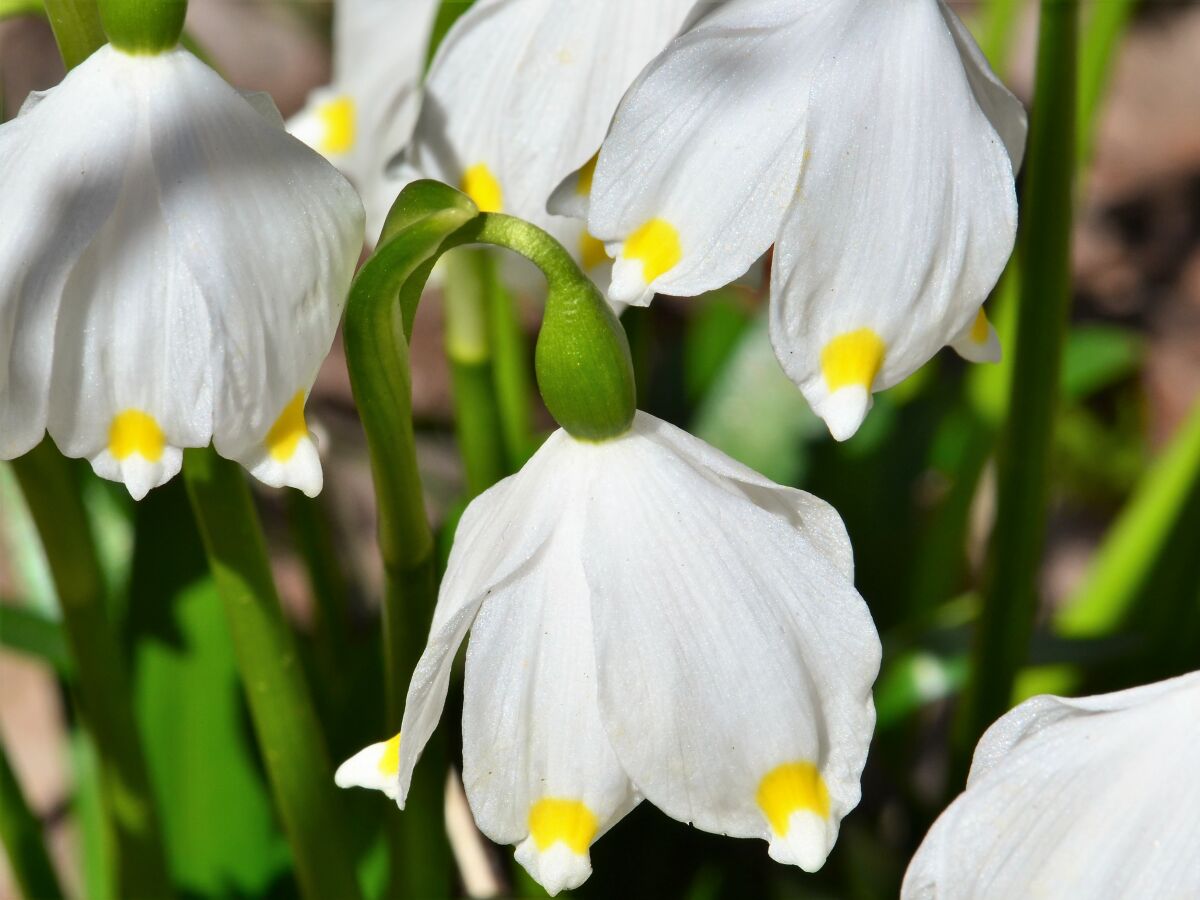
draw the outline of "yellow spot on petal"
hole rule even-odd
[[[978,312],[970,330],[969,336],[971,341],[977,344],[982,344],[987,342],[990,333],[988,320],[982,307]]]
[[[786,836],[791,815],[798,811],[809,811],[828,819],[830,808],[828,790],[816,766],[811,762],[801,761],[780,765],[767,774],[760,783],[755,799],[766,817],[773,831],[781,837]]]
[[[468,168],[462,179],[461,190],[471,198],[482,212],[501,212],[503,208],[503,192],[500,184],[486,164],[480,163]]]
[[[578,173],[576,185],[575,189],[577,194],[581,196],[588,196],[591,192],[596,168],[598,160],[598,152],[581,167]]]
[[[377,768],[380,774],[386,777],[395,777],[399,771],[399,761],[401,734],[397,734],[386,742],[381,756],[377,764]]]
[[[581,260],[585,270],[590,270],[603,263],[609,258],[604,243],[585,230],[582,235],[580,244]]]
[[[305,395],[302,391],[296,394],[283,410],[266,435],[264,443],[271,457],[280,462],[285,462],[291,458],[301,440],[309,434],[304,416]]]
[[[682,249],[678,231],[673,225],[661,218],[656,218],[647,222],[630,235],[621,254],[626,258],[640,260],[643,266],[643,279],[648,284],[676,266],[682,258]]]
[[[353,98],[343,95],[323,103],[316,109],[316,115],[323,128],[323,134],[317,149],[324,155],[338,155],[348,153],[354,147],[356,132],[356,111]]]
[[[134,454],[141,455],[147,462],[157,462],[161,457],[166,444],[165,436],[153,417],[139,410],[129,409],[115,416],[110,426],[108,448],[113,457],[118,460],[123,460]]]
[[[586,853],[598,830],[598,822],[594,814],[581,801],[556,798],[542,798],[532,808],[529,815],[529,830],[539,850],[544,851],[560,841],[577,854]]]
[[[842,334],[827,343],[821,353],[821,367],[825,382],[830,393],[847,386],[860,386],[870,390],[881,367],[886,349],[885,342],[869,327]]]

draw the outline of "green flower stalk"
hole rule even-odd
[[[210,565],[227,617],[235,652],[254,727],[283,824],[293,849],[298,880],[305,898],[355,898],[360,894],[346,840],[339,800],[328,779],[331,768],[301,668],[295,640],[284,617],[274,585],[259,522],[248,487],[237,464],[219,457],[212,449],[191,449],[186,452],[184,476]]]
[[[489,311],[494,299],[487,276],[488,260],[485,251],[464,251],[450,255],[446,262],[446,275],[443,293],[445,314],[445,348],[452,375],[456,428],[460,453],[463,459],[469,497],[474,497],[509,473],[504,442],[504,427],[500,417],[498,400],[494,386],[494,358],[489,323]]]
[[[102,790],[114,845],[118,894],[127,897],[167,897],[172,894],[155,802],[130,701],[132,695],[125,658],[105,606],[106,591],[94,540],[81,498],[77,473],[46,439],[33,450],[12,463],[40,536],[58,595],[63,624],[77,675],[74,682],[82,716],[99,752]]]
[[[999,448],[997,482],[998,505],[990,552],[983,610],[976,634],[971,673],[956,736],[957,764],[962,775],[978,737],[1010,704],[1016,672],[1026,659],[1038,599],[1037,578],[1041,560],[1049,482],[1049,456],[1070,298],[1070,242],[1075,154],[1077,3],[1072,0],[1043,0],[1040,30],[1037,83],[1030,131],[1023,233],[1020,238],[1021,278],[1017,331],[1008,418]]]

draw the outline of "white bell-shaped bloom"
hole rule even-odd
[[[423,104],[413,140],[396,173],[401,181],[419,177],[437,179],[465,190],[484,211],[505,212],[531,221],[552,233],[591,273],[608,269],[604,247],[586,233],[582,223],[546,213],[547,200],[561,180],[595,156],[621,97],[645,64],[673,38],[698,0],[478,0],[454,25],[439,48],[428,74]]]
[[[420,106],[420,86],[425,67],[430,35],[441,0],[338,0],[334,5],[332,83],[311,93],[305,108],[286,123],[289,131],[322,154],[351,179],[363,197],[367,214],[367,236],[374,241],[400,188],[385,177],[388,161],[409,142]]]
[[[363,238],[363,206],[339,172],[284,131],[279,114],[265,95],[242,96],[186,50],[134,57],[106,45],[68,74],[60,86],[30,98],[16,119],[0,127],[0,202],[6,225],[0,232],[0,458],[15,458],[32,448],[47,430],[65,455],[88,458],[98,475],[124,482],[135,499],[172,477],[181,467],[181,448],[214,444],[219,454],[242,463],[268,485],[293,485],[312,495],[322,487],[321,465],[303,416],[304,401],[331,343]]]
[[[1116,900],[1120,898],[1200,898],[1200,672],[1132,689],[1078,700],[1043,695],[1025,702],[995,722],[977,746],[966,790],[938,818],[910,864],[901,892],[905,900],[997,900],[1040,897]]]
[[[582,217],[615,261],[609,295],[613,302],[647,304],[655,292],[691,297],[733,281],[774,244],[771,337],[781,364],[839,440],[854,434],[870,406],[872,393],[900,382],[948,342],[970,360],[994,359],[1000,349],[980,308],[1012,251],[1016,225],[1014,173],[1020,164],[1026,126],[1024,109],[994,76],[964,26],[942,0],[729,0],[676,40],[649,65],[621,102],[593,172],[565,180],[551,200],[552,211]]]
[[[880,642],[866,606],[853,587],[851,548],[841,520],[831,507],[807,493],[777,485],[674,427],[640,412],[627,434],[601,443],[578,441],[560,429],[521,470],[471,502],[460,523],[426,649],[410,682],[396,767],[384,764],[384,744],[366,750],[338,772],[338,783],[378,787],[378,772],[395,772],[396,796],[402,807],[415,763],[440,717],[456,651],[470,628],[463,720],[464,784],[477,824],[494,841],[516,845],[516,857],[549,892],[577,886],[591,873],[589,846],[644,798],[674,818],[718,834],[766,839],[773,859],[818,870],[835,842],[840,821],[860,800],[859,781],[875,721],[871,686],[879,668]]]

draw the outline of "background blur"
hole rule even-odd
[[[760,266],[733,288],[692,301],[662,301],[624,317],[637,360],[643,408],[689,429],[777,481],[799,485],[833,503],[846,520],[856,552],[859,583],[884,638],[885,666],[876,693],[880,724],[864,781],[864,803],[848,818],[830,863],[816,877],[769,862],[762,842],[720,839],[681,826],[645,804],[593,848],[594,874],[579,896],[718,897],[893,897],[907,859],[948,796],[947,734],[978,601],[973,592],[994,506],[991,453],[1004,396],[1004,366],[970,368],[945,351],[909,381],[879,396],[861,432],[843,446],[834,443],[778,368],[765,338],[765,272]],[[1080,183],[1073,251],[1074,298],[1054,447],[1052,505],[1041,584],[1044,609],[1019,692],[1086,693],[1125,687],[1200,667],[1200,491],[1193,471],[1151,497],[1164,453],[1188,426],[1195,433],[1200,382],[1200,3],[1146,1],[1135,5],[1095,121],[1093,155]],[[135,704],[163,814],[173,872],[186,896],[294,896],[288,851],[276,823],[239,689],[224,624],[179,478],[134,508],[120,486],[90,480],[87,492],[135,675]],[[304,641],[308,671],[335,761],[383,736],[377,605],[380,584],[370,474],[340,347],[335,346],[309,402],[309,421],[321,436],[327,487],[319,500],[257,488],[281,592]],[[94,760],[63,688],[71,676],[46,566],[10,469],[0,463],[0,740],[46,833],[67,890],[90,898],[102,880]],[[329,4],[264,0],[191,0],[187,29],[235,87],[271,92],[285,118],[329,78]],[[428,505],[437,527],[464,495],[438,302],[422,303],[413,341],[414,396]],[[28,16],[0,22],[0,69],[4,115],[12,117],[29,91],[51,87],[63,72],[46,22]],[[452,815],[466,886],[479,896],[539,893],[514,875],[509,848],[494,849],[475,833],[459,799]],[[1016,94],[1028,102],[1033,84],[1036,3],[1020,13],[1003,63],[992,60]],[[381,817],[398,814],[381,796],[356,791],[351,798],[366,879],[382,859],[372,841]],[[1135,516],[1153,503],[1170,506],[1163,539],[1149,565],[1123,570],[1120,555],[1159,520]],[[335,599],[340,619],[313,630],[316,593]],[[538,321],[539,297],[519,298],[531,335]],[[0,853],[0,898],[16,897]],[[457,730],[456,692],[453,688],[443,729]],[[974,26],[980,4],[954,3]],[[1094,615],[1061,613],[1083,603]]]

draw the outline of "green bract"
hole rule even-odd
[[[135,54],[156,54],[168,51],[176,46],[182,34],[187,7],[187,0],[99,0],[99,8],[104,29],[112,45],[123,52]]]

